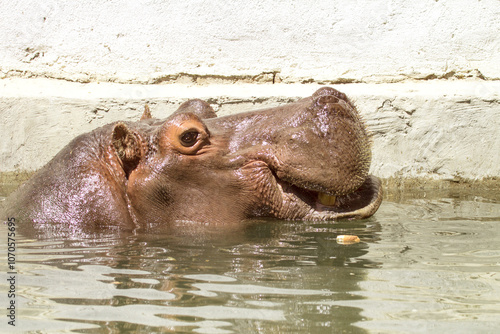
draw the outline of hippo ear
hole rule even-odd
[[[129,129],[125,124],[120,122],[116,124],[113,130],[112,137],[112,143],[116,153],[121,162],[127,177],[130,173],[130,172],[136,168],[142,158],[141,141],[140,137]]]
[[[198,99],[193,99],[185,102],[180,105],[177,111],[174,112],[174,114],[187,113],[193,113],[201,119],[205,119],[214,118],[218,116],[208,102]]]
[[[151,115],[150,109],[148,105],[149,104],[145,104],[144,111],[140,119],[140,120],[151,119],[152,117],[152,113]]]

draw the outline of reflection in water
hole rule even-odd
[[[383,332],[474,331],[492,332],[499,326],[500,302],[500,277],[497,270],[500,260],[500,200],[490,197],[445,197],[431,198],[427,195],[386,200],[375,216],[367,220],[328,223],[261,221],[224,234],[203,234],[184,231],[175,235],[116,234],[112,231],[71,238],[59,238],[49,230],[44,238],[26,233],[23,239],[18,239],[18,280],[19,328],[25,331],[41,330],[48,332],[76,330],[87,333],[132,332],[167,332],[171,331],[211,333],[270,332]],[[360,237],[361,243],[349,245],[336,244],[338,234],[354,234]],[[6,230],[2,224],[0,231],[5,236]],[[2,242],[0,251],[7,253]]]

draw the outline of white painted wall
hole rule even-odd
[[[243,1],[199,0],[177,1],[115,0],[91,1],[21,0],[0,2],[0,68],[3,76],[19,75],[19,72],[75,80],[100,80],[148,82],[180,73],[221,75],[225,76],[254,75],[264,72],[278,72],[283,79],[293,81],[305,79],[333,81],[381,81],[449,75],[481,75],[490,79],[500,78],[500,2],[496,0],[329,0],[321,1],[265,0]]]
[[[0,122],[2,137],[0,145],[0,172],[34,170],[40,168],[74,136],[115,120],[133,120],[139,117],[146,101],[152,106],[154,116],[165,117],[187,98],[203,98],[211,101],[221,115],[283,103],[309,95],[321,84],[330,84],[353,97],[374,135],[373,173],[382,177],[425,177],[438,179],[500,177],[500,37],[500,0],[373,0],[287,1],[267,0],[245,1],[70,1],[0,1]]]

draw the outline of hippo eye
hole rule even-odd
[[[179,137],[181,144],[185,147],[190,147],[194,145],[197,142],[199,133],[196,130],[192,129],[181,134],[180,139]]]

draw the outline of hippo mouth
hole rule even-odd
[[[321,192],[304,189],[283,181],[278,181],[285,197],[294,202],[296,206],[305,208],[307,212],[302,219],[307,220],[333,220],[345,218],[356,219],[367,218],[374,214],[382,202],[383,192],[380,179],[370,174],[358,189],[348,194],[334,196]]]
[[[380,179],[372,175],[367,175],[363,181],[359,182],[359,186],[348,192],[336,195],[330,195],[322,191],[314,190],[319,184],[302,185],[299,180],[292,181],[279,176],[273,168],[262,160],[249,162],[240,170],[245,177],[249,184],[254,184],[253,190],[259,199],[251,215],[256,216],[265,216],[291,220],[333,220],[345,218],[368,218],[376,212],[382,201],[383,193]]]

